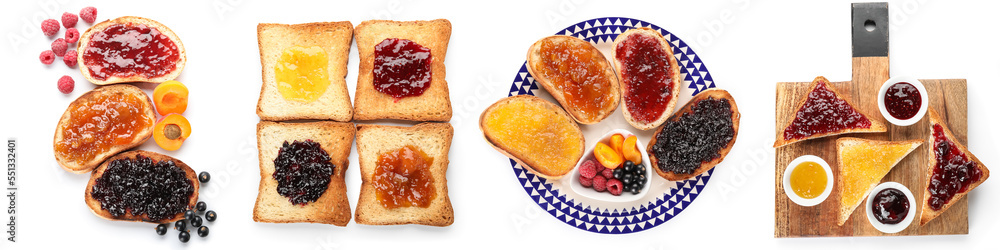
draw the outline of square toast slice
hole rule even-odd
[[[448,156],[454,129],[447,123],[422,123],[409,127],[405,127],[378,125],[358,125],[357,144],[362,180],[362,185],[355,215],[355,222],[360,224],[379,225],[419,224],[433,226],[447,226],[452,224],[454,220],[454,212],[448,196],[446,174],[449,163]],[[374,175],[379,155],[385,152],[396,150],[410,144],[418,148],[433,159],[430,169],[436,195],[427,208],[415,207],[403,207],[388,209],[383,206],[376,196],[376,190],[373,184]]]
[[[345,174],[348,164],[348,159],[356,130],[352,123],[347,123],[326,121],[303,123],[288,123],[261,121],[257,126],[258,145],[261,176],[259,192],[254,208],[253,219],[257,222],[282,223],[293,223],[302,222],[331,224],[339,226],[346,226],[351,217],[350,205],[346,193]],[[272,177],[275,171],[274,160],[277,156],[284,142],[303,141],[308,139],[319,143],[321,148],[328,153],[335,167],[326,191],[315,201],[300,205],[296,205],[290,202],[289,198],[281,195],[277,191],[278,182]]]
[[[282,24],[264,23],[258,24],[257,31],[263,81],[257,107],[257,114],[262,120],[275,121],[282,121],[303,119],[330,120],[348,122],[353,119],[353,110],[346,82],[347,66],[353,33],[353,25],[347,21],[341,22],[330,22],[295,24]],[[316,100],[309,102],[286,99],[279,90],[275,72],[275,68],[286,49],[295,46],[309,48],[316,46],[321,48],[325,51],[328,61],[327,77],[329,84],[321,95]]]
[[[449,121],[452,115],[452,111],[448,87],[445,78],[446,74],[444,62],[451,33],[451,23],[443,18],[429,21],[396,21],[378,20],[364,21],[356,27],[355,32],[360,59],[357,88],[355,94],[354,109],[355,119],[360,120],[395,119],[418,121]],[[419,96],[404,97],[397,101],[394,97],[375,90],[373,81],[374,55],[375,46],[388,38],[397,38],[410,40],[431,50],[431,83],[427,90]]]

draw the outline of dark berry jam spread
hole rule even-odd
[[[155,162],[151,159],[138,154],[134,159],[119,159],[111,161],[101,176],[97,178],[90,192],[91,197],[101,203],[101,209],[108,211],[114,217],[120,217],[129,214],[133,216],[141,216],[145,214],[149,221],[158,221],[171,218],[178,214],[182,213],[189,208],[189,200],[195,190],[190,180],[186,178],[185,171],[179,167],[171,160]]]
[[[910,206],[909,200],[903,192],[894,188],[887,188],[875,194],[872,204],[872,209],[875,219],[884,224],[897,224],[904,220],[908,214]]]
[[[871,121],[844,100],[836,97],[836,94],[829,89],[826,82],[820,81],[814,89],[809,93],[806,101],[803,105],[797,112],[795,117],[791,124],[785,128],[783,136],[785,140],[800,139],[814,135],[834,132],[846,129],[861,128],[869,128],[871,125]]]
[[[430,86],[432,78],[431,66],[432,62],[432,57],[430,49],[407,39],[387,38],[375,46],[374,55],[373,81],[375,90],[394,97],[397,101],[403,97],[418,96],[424,93]]]
[[[721,156],[720,152],[735,136],[732,117],[733,112],[729,102],[725,99],[708,98],[697,102],[691,109],[691,111],[683,114],[676,121],[668,121],[659,133],[655,135],[656,141],[652,148],[652,157],[657,158],[656,167],[665,172],[673,172],[677,174],[691,174],[704,162],[708,162]]]
[[[84,61],[84,66],[89,68],[94,79],[105,80],[110,76],[129,77],[136,75],[141,75],[148,78],[158,77],[169,73],[175,69],[180,57],[180,52],[176,44],[166,35],[161,33],[155,28],[140,24],[126,23],[128,24],[114,24],[92,35],[88,44],[81,53]]]
[[[633,118],[640,122],[647,123],[653,122],[662,115],[672,97],[672,79],[668,55],[661,45],[659,39],[638,33],[632,33],[615,48],[616,59],[622,63],[621,76],[625,87],[624,98],[626,106]]]
[[[327,153],[319,144],[311,140],[297,141],[290,143],[285,141],[277,156],[274,160],[275,171],[272,176],[278,183],[277,192],[283,196],[288,198],[292,204],[301,205],[316,201],[326,190],[336,167]]]
[[[889,87],[885,94],[884,99],[885,108],[891,116],[897,119],[904,120],[912,118],[917,114],[922,102],[921,96],[917,88],[911,84],[906,82],[900,82],[894,84]]]
[[[949,140],[946,136],[942,126],[939,124],[933,124],[934,150],[934,156],[937,162],[934,167],[932,175],[927,187],[931,196],[928,201],[930,208],[934,210],[940,210],[947,203],[958,193],[966,192],[970,185],[980,180],[982,176],[982,171],[976,166],[976,162],[969,159],[955,143]]]

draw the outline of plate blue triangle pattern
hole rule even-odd
[[[702,191],[712,175],[714,168],[694,178],[676,182],[677,189],[671,189],[652,201],[627,210],[600,210],[568,198],[557,189],[553,189],[551,184],[547,184],[545,179],[531,173],[511,159],[509,162],[515,175],[530,198],[544,210],[558,220],[577,228],[591,232],[607,234],[624,234],[642,231],[661,225],[683,211]],[[555,34],[574,36],[593,43],[611,43],[621,32],[640,27],[648,27],[659,32],[670,42],[684,81],[682,85],[693,90],[692,96],[704,90],[715,87],[715,83],[703,62],[687,44],[666,30],[655,25],[641,20],[622,17],[604,17],[584,21],[570,26]],[[538,86],[528,71],[526,61],[520,68],[509,90],[508,96],[521,95],[533,95]]]

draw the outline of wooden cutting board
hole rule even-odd
[[[926,141],[930,134],[928,115],[916,124],[906,127],[899,127],[885,121],[877,107],[877,95],[882,83],[889,79],[888,30],[877,27],[888,27],[887,3],[857,3],[852,5],[853,55],[853,79],[849,82],[834,82],[830,85],[870,119],[880,120],[888,126],[888,131],[884,133],[849,134],[804,141],[776,149],[775,158],[775,237],[856,236],[915,235],[968,234],[968,203],[966,197],[960,200],[940,216],[922,227],[918,224],[925,186],[925,173],[930,161],[928,150],[930,144]],[[874,228],[868,221],[863,203],[855,209],[849,220],[842,226],[837,225],[839,210],[839,187],[835,184],[832,194],[818,206],[806,207],[797,205],[786,196],[782,186],[782,176],[788,164],[797,157],[808,154],[815,155],[825,160],[833,170],[835,179],[839,178],[838,162],[835,140],[841,137],[853,137],[878,140],[898,141],[916,139],[926,140],[924,144],[909,154],[884,177],[881,182],[896,181],[909,188],[917,201],[917,213],[908,228],[896,234],[885,234]],[[963,78],[942,80],[920,80],[928,91],[929,107],[941,115],[960,143],[967,144],[967,115],[966,82]],[[778,82],[776,88],[775,136],[780,136],[785,124],[796,111],[797,101],[808,92],[809,82]],[[864,23],[872,19],[876,24],[876,30],[865,31]]]

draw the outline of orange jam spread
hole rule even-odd
[[[605,76],[606,67],[609,67],[606,60],[600,52],[590,44],[585,42],[578,43],[574,42],[554,42],[551,38],[541,42],[540,51],[542,60],[538,74],[548,79],[555,87],[563,92],[563,97],[572,109],[582,110],[586,119],[593,119],[602,108],[613,105],[615,101],[610,93],[613,89],[610,81]]]
[[[567,173],[575,166],[583,151],[583,136],[580,130],[572,125],[574,122],[568,117],[556,113],[551,109],[560,109],[553,104],[543,101],[513,101],[494,107],[484,114],[482,127],[497,146],[504,148],[512,154],[517,155],[526,162],[536,163],[532,167],[545,174],[555,176]]]
[[[434,178],[430,169],[434,159],[428,156],[421,150],[413,146],[408,145],[398,149],[381,153],[378,157],[373,177],[373,185],[376,191],[376,197],[384,208],[391,209],[402,207],[428,207],[436,196],[436,191],[434,185]]]
[[[113,146],[131,143],[136,135],[145,128],[152,125],[152,119],[145,116],[143,109],[147,104],[138,97],[119,92],[107,95],[102,95],[98,97],[76,105],[69,108],[70,116],[67,124],[62,125],[62,140],[55,142],[55,151],[68,161],[81,164],[91,160],[97,155],[107,151]]]
[[[330,83],[328,76],[328,57],[323,48],[316,46],[306,47],[294,46],[284,50],[281,55],[274,68],[275,78],[279,92],[287,100],[291,100],[305,102],[311,102],[316,100],[323,95]]]
[[[793,169],[790,178],[790,185],[792,188],[794,193],[803,198],[808,199],[812,199],[817,197],[824,192],[828,182],[826,172],[822,166],[815,162],[806,161],[799,164]]]

